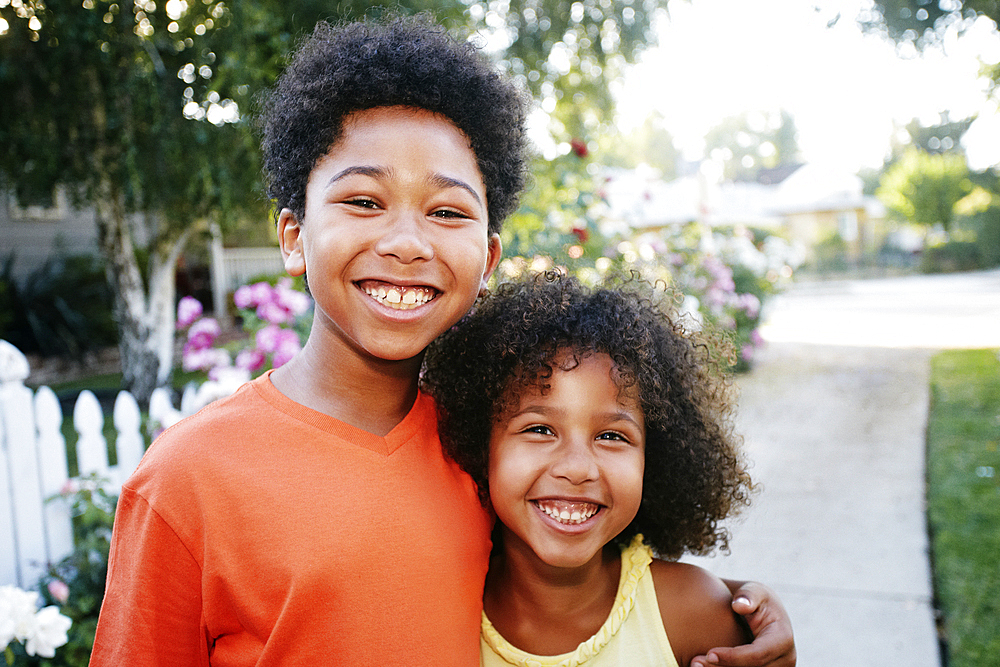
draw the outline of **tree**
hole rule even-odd
[[[707,155],[723,164],[723,177],[732,180],[755,180],[762,169],[795,163],[798,157],[797,134],[793,118],[787,111],[781,110],[767,114],[760,112],[747,112],[727,118],[709,131],[705,138]]]
[[[963,156],[953,153],[933,155],[912,147],[884,175],[876,193],[886,206],[890,213],[898,219],[930,227],[940,224],[946,233],[950,230],[957,215],[957,209],[962,201],[977,191],[970,177],[970,171]]]
[[[345,19],[387,11],[383,5],[344,0],[332,16],[329,4],[318,0],[246,0],[230,3],[212,0],[0,0],[0,88],[8,93],[0,111],[0,185],[25,202],[50,201],[55,186],[67,188],[77,206],[93,206],[120,333],[124,385],[144,402],[154,387],[167,381],[172,366],[175,262],[188,240],[208,221],[225,223],[241,217],[264,218],[270,205],[260,197],[258,146],[245,116],[255,94],[273,82],[296,38],[321,18]],[[565,131],[577,137],[582,127],[609,119],[611,104],[607,83],[649,41],[652,16],[666,0],[584,0],[570,4],[552,0],[514,0],[495,2],[410,0],[388,12],[430,10],[447,25],[477,28],[491,44],[499,44],[507,67],[559,115]]]
[[[940,44],[945,34],[950,30],[961,31],[968,28],[978,16],[984,16],[996,22],[1000,21],[1000,4],[995,0],[950,0],[946,1],[918,0],[874,0],[871,8],[863,11],[858,20],[863,30],[882,34],[898,44],[908,44],[918,49]]]

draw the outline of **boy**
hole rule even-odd
[[[396,20],[386,25],[354,24],[336,30],[322,23],[303,45],[264,106],[264,154],[270,194],[277,202],[279,239],[288,273],[307,276],[316,309],[309,341],[296,359],[163,433],[121,491],[106,593],[91,665],[191,665],[320,664],[371,665],[478,664],[479,616],[489,552],[490,518],[481,510],[473,482],[440,451],[433,403],[416,390],[423,349],[468,311],[500,260],[499,227],[515,206],[525,178],[524,102],[518,92],[468,47],[421,20]],[[780,630],[768,649],[792,647],[781,606],[770,602]]]

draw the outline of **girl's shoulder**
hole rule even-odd
[[[710,648],[741,645],[751,640],[741,618],[731,609],[732,595],[725,583],[717,576],[702,568],[691,564],[665,561],[654,559],[650,565],[650,569],[661,617],[669,640],[680,665],[687,665],[696,656],[706,654]]]

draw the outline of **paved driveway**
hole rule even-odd
[[[692,560],[726,577],[759,579],[775,588],[790,611],[802,667],[884,666],[941,667],[933,619],[924,501],[924,439],[928,402],[929,358],[937,348],[1000,347],[1000,271],[967,274],[799,284],[772,302],[762,331],[768,343],[753,371],[739,379],[741,395],[738,423],[754,466],[751,472],[762,488],[741,524],[734,526],[731,556]]]

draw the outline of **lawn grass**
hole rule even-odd
[[[1000,446],[1000,364],[996,350],[944,351],[933,358],[931,368],[931,406],[927,431],[928,449],[927,469],[928,518],[932,544],[935,590],[943,617],[943,642],[946,647],[949,667],[1000,667]]]

